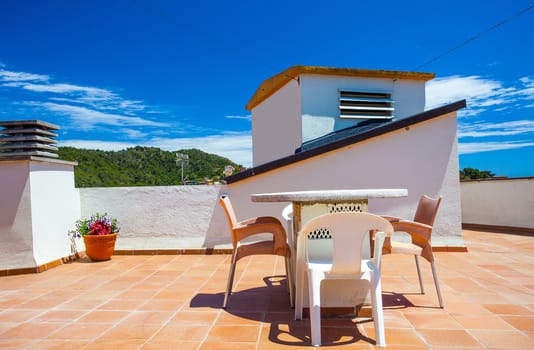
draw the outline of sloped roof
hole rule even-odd
[[[298,65],[289,68],[263,81],[249,101],[246,106],[246,110],[251,110],[256,106],[272,95],[290,81],[296,79],[302,74],[311,74],[335,76],[344,76],[393,79],[419,80],[426,81],[434,78],[434,73],[411,72],[403,71],[377,70],[350,68],[338,68],[315,66],[306,66]]]
[[[423,112],[412,116],[397,120],[394,120],[382,123],[369,123],[341,130],[324,136],[306,143],[300,148],[296,150],[295,154],[288,156],[266,163],[257,166],[224,178],[224,181],[229,184],[243,180],[266,172],[297,163],[310,158],[373,138],[397,130],[405,128],[412,125],[430,120],[466,107],[466,100],[462,100]]]

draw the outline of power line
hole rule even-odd
[[[484,35],[506,23],[520,16],[534,8],[534,3],[528,7],[505,19],[499,22],[485,30],[479,33],[464,41],[458,45],[450,49],[439,55],[438,55],[424,63],[416,67],[414,70],[418,70],[427,65],[441,58],[442,57],[447,55],[466,45]]]

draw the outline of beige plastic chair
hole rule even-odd
[[[223,195],[218,199],[226,214],[232,237],[233,253],[226,290],[223,303],[223,308],[227,307],[229,297],[232,291],[233,282],[237,261],[247,256],[267,254],[283,256],[285,259],[286,277],[287,276],[291,307],[293,307],[293,294],[291,268],[291,251],[286,240],[286,233],[284,227],[278,219],[274,217],[266,216],[256,217],[238,222],[228,195]],[[266,233],[272,233],[273,239],[257,241],[252,243],[243,243],[242,240],[251,236]]]
[[[409,254],[414,255],[419,281],[421,293],[424,294],[424,290],[418,256],[421,256],[430,262],[440,307],[444,309],[444,304],[442,298],[431,243],[431,237],[433,226],[442,198],[442,195],[435,199],[423,195],[420,200],[413,221],[406,220],[389,216],[382,216],[392,223],[395,232],[405,232],[411,236],[411,243],[393,241],[388,236],[384,243],[383,254]]]
[[[342,212],[340,213],[326,214],[310,220],[299,233],[297,240],[297,260],[295,319],[302,319],[302,315],[304,295],[304,274],[307,273],[310,310],[311,341],[313,346],[321,346],[321,281],[328,279],[347,280],[349,285],[354,286],[353,280],[363,280],[367,281],[371,293],[372,313],[374,321],[376,337],[376,346],[385,347],[385,337],[382,304],[380,269],[383,242],[386,234],[391,234],[393,230],[392,225],[386,220],[377,215],[361,212]],[[365,239],[373,229],[377,231],[374,235],[374,252],[372,260],[363,258],[362,248]],[[327,229],[332,239],[321,239],[320,234]]]

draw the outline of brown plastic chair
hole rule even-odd
[[[277,218],[268,216],[255,217],[238,222],[230,200],[227,195],[220,196],[219,202],[223,208],[227,217],[232,237],[233,253],[226,290],[223,303],[223,308],[227,307],[228,300],[232,290],[234,276],[237,261],[247,256],[267,254],[283,256],[285,259],[285,265],[290,297],[290,304],[293,308],[293,285],[291,272],[291,251],[287,243],[286,232],[282,224]],[[272,233],[273,239],[258,241],[251,243],[243,243],[242,240],[251,236],[266,233]]]
[[[419,281],[421,293],[424,294],[424,290],[419,263],[418,255],[430,262],[440,307],[444,309],[433,253],[432,255],[431,236],[433,226],[442,197],[442,195],[435,199],[423,195],[420,200],[413,221],[406,220],[388,216],[383,216],[392,223],[395,232],[407,232],[411,237],[412,242],[408,243],[392,241],[390,237],[386,237],[383,249],[383,254],[414,254]]]

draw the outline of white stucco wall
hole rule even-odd
[[[194,248],[214,247],[218,244],[226,244],[230,243],[227,224],[224,220],[223,213],[214,212],[221,186],[144,186],[142,187],[103,188],[81,188],[80,193],[82,217],[89,217],[96,212],[107,213],[119,220],[120,232],[116,244],[116,249],[139,250]]]
[[[261,103],[252,109],[253,163],[256,166],[290,155],[304,142],[344,128],[356,125],[362,119],[342,119],[338,117],[339,94],[338,89],[343,88],[366,90],[391,91],[394,100],[395,114],[395,119],[404,118],[424,111],[425,103],[425,82],[416,80],[398,80],[379,78],[375,78],[328,76],[313,74],[301,74],[298,80],[292,80]]]
[[[501,226],[505,226],[534,229],[534,178],[519,178],[517,179],[508,179],[471,181],[461,182],[462,217],[464,223],[471,224]]]
[[[266,100],[255,107],[252,111],[253,166],[255,166],[293,154],[296,148],[300,147],[302,138],[300,114],[301,116],[300,92],[297,81],[292,80]]]
[[[424,111],[425,101],[425,82],[413,80],[398,80],[378,78],[346,77],[330,76],[307,74],[301,74],[300,79],[300,85],[302,102],[302,141],[308,141],[337,130],[355,125],[363,119],[339,119],[339,88],[345,88],[366,91],[391,91],[395,110],[394,115],[395,119],[401,119]]]
[[[44,162],[30,162],[31,199],[31,216],[33,231],[34,258],[37,266],[68,256],[75,252],[71,252],[71,244],[67,234],[68,231],[74,229],[74,223],[80,214],[80,203],[77,191],[74,186],[74,178],[73,165]]]
[[[29,167],[29,162],[15,161],[0,161],[0,269],[31,267],[35,267],[35,261],[33,255],[33,244],[31,214],[31,201]]]
[[[18,161],[0,161],[0,269],[27,268],[39,266],[70,255],[70,243],[67,233],[73,223],[79,215],[79,200],[74,185],[73,163],[53,161],[40,161],[20,160]]]

